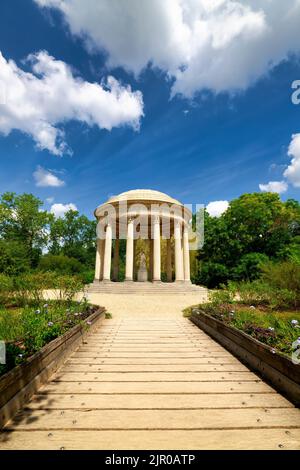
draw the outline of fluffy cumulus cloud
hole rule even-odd
[[[285,180],[279,181],[272,181],[266,184],[260,184],[259,187],[261,191],[268,192],[272,192],[283,193],[287,191],[290,184],[296,188],[300,188],[300,134],[293,134],[288,150],[288,155],[291,159],[290,163],[287,167],[283,173]]]
[[[140,120],[143,114],[143,100],[140,91],[133,92],[130,87],[124,87],[110,75],[105,84],[89,83],[74,75],[70,67],[62,61],[56,60],[45,51],[27,57],[32,69],[31,73],[26,72],[17,66],[15,62],[6,60],[0,52],[0,88],[5,99],[0,107],[0,133],[7,135],[15,128],[31,136],[39,149],[46,149],[51,153],[59,156],[69,152],[61,125],[70,120],[76,120],[91,126],[95,125],[102,129],[110,130],[114,127],[125,125],[131,126],[136,130],[139,126]]]
[[[286,192],[288,188],[288,184],[284,181],[272,181],[266,184],[260,184],[259,187],[262,192],[267,192],[278,193],[280,194]]]
[[[299,52],[300,24],[300,0],[272,1],[268,0],[128,0],[34,0],[41,8],[53,8],[61,11],[73,35],[83,37],[88,48],[107,53],[107,62],[110,67],[121,66],[137,75],[150,64],[161,69],[174,79],[173,94],[179,93],[189,97],[197,91],[206,88],[219,92],[246,88],[257,79],[287,57],[290,52]]]
[[[225,200],[220,200],[222,201],[214,201],[209,203],[206,207],[206,209],[210,216],[215,217],[219,217],[227,210],[229,206],[229,202]]]
[[[51,206],[50,212],[57,218],[63,217],[69,210],[77,211],[77,208],[75,204],[71,203],[67,204],[57,203]]]
[[[37,187],[60,187],[65,185],[65,182],[57,177],[56,175],[40,166],[38,166],[36,170],[33,174],[34,179]]]
[[[296,188],[300,188],[300,135],[299,133],[292,136],[292,139],[289,148],[288,152],[288,156],[291,157],[291,162],[285,171],[284,175],[291,184]]]

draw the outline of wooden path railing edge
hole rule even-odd
[[[99,307],[96,312],[90,315],[84,322],[89,322],[89,328],[87,329],[82,325],[77,325],[68,331],[63,335],[47,344],[24,363],[16,367],[4,375],[0,379],[0,429],[2,429],[9,420],[28,402],[41,386],[48,382],[50,378],[65,361],[93,331],[100,318],[104,316],[105,311],[105,307]]]
[[[296,365],[287,357],[278,353],[274,353],[270,347],[260,342],[243,332],[237,329],[227,325],[201,311],[198,314],[192,313],[190,320],[230,352],[253,371],[258,373],[262,378],[297,406],[300,407],[300,364]]]

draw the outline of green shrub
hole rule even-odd
[[[194,277],[193,282],[196,282],[198,284],[202,284],[210,288],[218,287],[222,284],[226,283],[229,277],[229,270],[225,265],[208,261],[201,263],[200,270],[197,276]]]
[[[10,277],[0,273],[0,305],[6,305],[12,296],[13,286],[13,282],[11,278]]]
[[[234,279],[239,280],[249,280],[249,281],[257,279],[261,274],[261,268],[262,264],[268,262],[269,258],[265,254],[257,253],[249,253],[243,256],[242,256],[240,260],[238,265],[233,269],[232,275]]]
[[[237,294],[237,297],[243,304],[256,306],[259,305],[268,305],[271,303],[273,295],[273,291],[268,284],[258,280],[255,281],[251,282],[230,283],[231,289],[234,287]]]
[[[16,277],[13,281],[14,287],[14,294],[17,305],[27,305],[32,303],[38,305],[42,303],[45,290],[53,288],[55,284],[57,277],[54,273],[48,273],[36,272]]]
[[[59,274],[66,274],[68,275],[81,273],[83,266],[77,259],[63,255],[59,255],[47,254],[42,257],[39,263],[39,269],[45,272],[49,271],[55,272]]]
[[[299,297],[300,301],[300,264],[296,263],[292,261],[286,261],[278,263],[270,262],[262,265],[262,280],[267,283],[271,286],[277,289],[285,289],[291,291],[295,291]]]
[[[20,310],[16,309],[8,311],[4,309],[0,311],[0,340],[13,341],[22,337],[22,330],[23,332],[22,326],[20,322]]]
[[[84,285],[81,279],[77,276],[57,276],[55,280],[54,287],[57,291],[57,297],[62,300],[68,303],[68,304],[72,302],[76,295],[84,289]]]
[[[0,239],[0,272],[7,275],[12,276],[16,276],[21,274],[30,270],[30,261],[27,249],[22,241],[6,240]]]
[[[234,300],[234,296],[232,291],[223,287],[222,285],[223,289],[216,291],[214,291],[209,294],[209,299],[212,305],[214,306],[218,306],[226,304],[232,304]]]
[[[91,271],[86,271],[82,272],[79,274],[79,278],[81,279],[84,284],[91,284],[94,280],[95,274],[94,270],[89,270]]]

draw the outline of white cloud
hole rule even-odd
[[[83,37],[89,49],[104,51],[108,54],[107,64],[110,68],[121,66],[137,75],[150,64],[164,71],[175,80],[172,93],[180,93],[189,97],[199,90],[208,88],[217,92],[247,88],[253,82],[287,57],[290,52],[299,52],[300,24],[300,0],[150,0],[34,0],[41,7],[55,8],[61,11],[73,35]]]
[[[229,202],[225,200],[220,200],[222,201],[215,201],[211,202],[207,205],[206,209],[210,216],[215,217],[219,217],[227,210],[229,206]]]
[[[55,198],[53,197],[48,197],[50,198],[46,198],[46,203],[48,204],[52,204],[54,202]]]
[[[143,102],[142,95],[139,91],[133,92],[130,87],[124,87],[116,80],[112,76],[108,77],[106,84],[90,83],[74,76],[70,67],[62,61],[56,60],[44,51],[27,57],[32,69],[32,73],[25,72],[12,61],[7,61],[0,52],[0,88],[5,89],[5,102],[0,108],[0,133],[7,135],[15,128],[31,136],[41,150],[46,149],[57,156],[70,152],[64,138],[64,133],[61,127],[66,121],[75,120],[82,122],[89,126],[97,126],[102,129],[110,130],[114,127],[125,125],[138,129],[143,112]]]
[[[288,156],[291,157],[291,162],[285,171],[284,175],[291,184],[296,188],[300,188],[300,133],[293,135],[288,151]]]
[[[62,217],[70,210],[76,211],[78,210],[75,204],[71,203],[67,204],[56,203],[51,206],[50,212],[57,218]]]
[[[36,184],[36,186],[41,187],[60,187],[65,185],[64,181],[60,179],[50,171],[45,169],[40,166],[38,166],[36,170],[33,174]]]
[[[267,192],[278,193],[280,194],[286,192],[288,188],[288,184],[284,181],[272,181],[266,184],[259,184],[259,187],[262,192]]]

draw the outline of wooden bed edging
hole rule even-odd
[[[262,343],[243,332],[233,327],[226,325],[220,321],[202,312],[198,314],[193,313],[189,320],[202,329],[234,355],[253,370],[257,372],[277,390],[284,395],[297,406],[300,407],[300,365],[294,364],[289,358],[278,353],[273,354],[272,348]]]
[[[11,419],[26,402],[28,402],[41,386],[46,383],[53,374],[65,361],[69,356],[84,340],[93,330],[96,324],[105,312],[105,308],[101,307],[84,321],[92,322],[87,330],[81,325],[77,325],[59,337],[47,344],[24,363],[16,367],[4,375],[0,379],[0,429]]]

